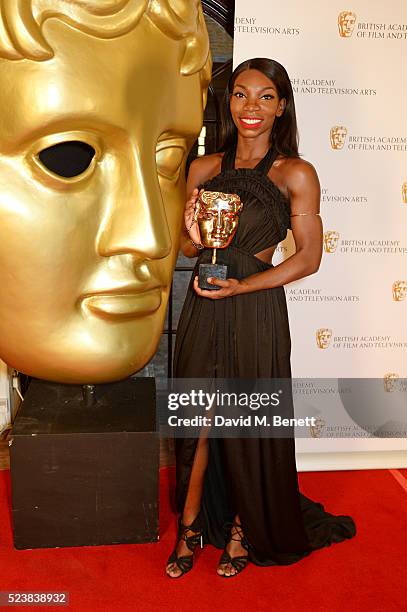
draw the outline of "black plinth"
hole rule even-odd
[[[211,277],[216,278],[223,280],[226,280],[227,276],[227,266],[222,264],[200,264],[198,270],[198,285],[201,289],[212,290],[218,290],[222,287],[210,284],[209,284],[207,279]]]
[[[85,405],[81,386],[56,384],[43,381],[32,381],[13,426],[10,453],[14,544],[16,549],[153,542],[158,541],[158,507],[159,439],[156,427],[155,380],[151,378],[134,378],[116,383],[96,386],[96,402],[94,406]]]

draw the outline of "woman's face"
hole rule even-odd
[[[248,69],[243,72],[236,78],[230,100],[230,109],[233,120],[238,130],[239,134],[246,138],[253,137],[257,137],[261,134],[266,133],[270,134],[276,117],[281,116],[284,111],[285,105],[285,98],[280,99],[275,84],[266,76],[260,71],[253,69]]]

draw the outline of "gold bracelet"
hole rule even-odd
[[[205,248],[202,244],[196,244],[190,237],[189,239],[190,241],[196,249],[201,250]]]
[[[201,250],[205,248],[202,244],[196,244],[191,238],[189,234],[189,232],[195,224],[197,222],[196,219],[193,219],[193,221],[189,228],[188,229],[185,225],[186,232],[187,230],[188,236],[190,241],[196,249]]]
[[[298,216],[313,215],[320,215],[320,213],[306,212],[304,213],[299,213],[290,215],[290,217]]]

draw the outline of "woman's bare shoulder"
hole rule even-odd
[[[280,159],[280,166],[281,170],[285,175],[290,176],[301,174],[304,175],[312,175],[317,173],[313,165],[308,161],[299,157],[285,157]]]
[[[303,159],[294,157],[291,158],[287,157],[281,159],[281,163],[279,165],[279,170],[280,170],[288,189],[308,185],[319,184],[319,181],[317,173],[313,165],[309,162]]]
[[[197,158],[190,165],[188,178],[197,184],[203,183],[220,173],[223,153],[215,153]]]

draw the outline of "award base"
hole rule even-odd
[[[211,277],[218,278],[222,280],[226,280],[227,276],[227,271],[228,269],[226,265],[218,264],[199,264],[199,271],[198,284],[199,288],[207,290],[219,290],[221,287],[209,284],[206,280]]]
[[[159,441],[156,423],[156,392],[154,379],[141,377],[95,386],[93,398],[83,399],[82,385],[66,385],[37,380],[32,381],[13,425],[11,453],[12,510],[14,545],[17,550],[25,549],[149,543],[158,541]]]

